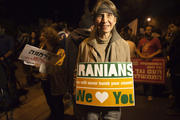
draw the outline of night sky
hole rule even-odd
[[[0,17],[1,15],[0,21],[2,24],[2,21],[9,22],[12,24],[27,24],[39,22],[38,21],[39,18],[47,18],[52,19],[58,21],[65,21],[68,23],[74,24],[76,25],[80,19],[80,18],[83,13],[84,4],[84,0],[0,0]],[[180,0],[112,0],[116,5],[120,12],[120,21],[122,25],[127,23],[136,18],[142,18],[148,15],[155,16],[159,16],[163,18],[171,18],[175,16],[179,16],[179,6]],[[92,5],[97,0],[90,0]]]
[[[14,20],[19,23],[34,22],[39,18],[46,18],[55,19],[64,20],[72,22],[72,20],[73,20],[77,21],[80,14],[82,14],[83,4],[83,0],[78,0],[79,2],[74,1],[62,0],[46,0],[48,1],[42,0],[0,0],[1,1],[3,1],[3,6],[1,3],[0,11],[1,17],[9,19]],[[74,7],[77,6],[79,7]],[[71,5],[70,3],[71,1]]]

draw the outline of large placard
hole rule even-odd
[[[146,60],[137,58],[133,58],[132,60],[133,64],[134,77],[134,81],[136,82],[147,83],[160,84],[164,84],[165,82],[165,59],[163,58],[158,58],[150,59]]]
[[[129,63],[79,63],[78,65],[76,83],[76,103],[78,104],[94,106],[110,107],[129,106],[135,106],[134,89],[133,74],[132,63],[128,62]]]
[[[48,51],[35,47],[28,44],[26,44],[18,59],[25,61],[27,64],[31,64],[32,66],[36,64],[48,63],[46,62],[54,64],[55,63],[61,58],[61,56],[57,56],[57,55]]]

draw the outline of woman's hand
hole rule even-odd
[[[37,68],[41,67],[40,66],[40,64],[35,63],[34,67],[35,66]]]

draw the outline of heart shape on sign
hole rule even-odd
[[[96,92],[95,97],[96,95],[97,100],[99,100],[102,104],[109,96],[107,92],[100,93],[102,92]]]

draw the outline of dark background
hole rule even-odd
[[[39,20],[39,18],[44,19],[51,19],[55,21],[65,21],[69,24],[75,26],[77,25],[80,18],[83,13],[84,5],[84,1],[86,0],[0,0],[0,24],[5,24],[11,26],[23,25],[38,24]],[[166,26],[171,21],[176,19],[176,17],[180,16],[180,11],[179,7],[180,3],[180,0],[112,0],[116,5],[119,11],[120,17],[118,24],[118,25],[123,27],[124,26],[134,19],[137,18],[139,19],[139,25],[144,24],[145,20],[146,17],[149,16],[156,19],[158,22],[157,26],[162,28]],[[96,1],[97,0],[90,0],[90,7],[91,9]]]

